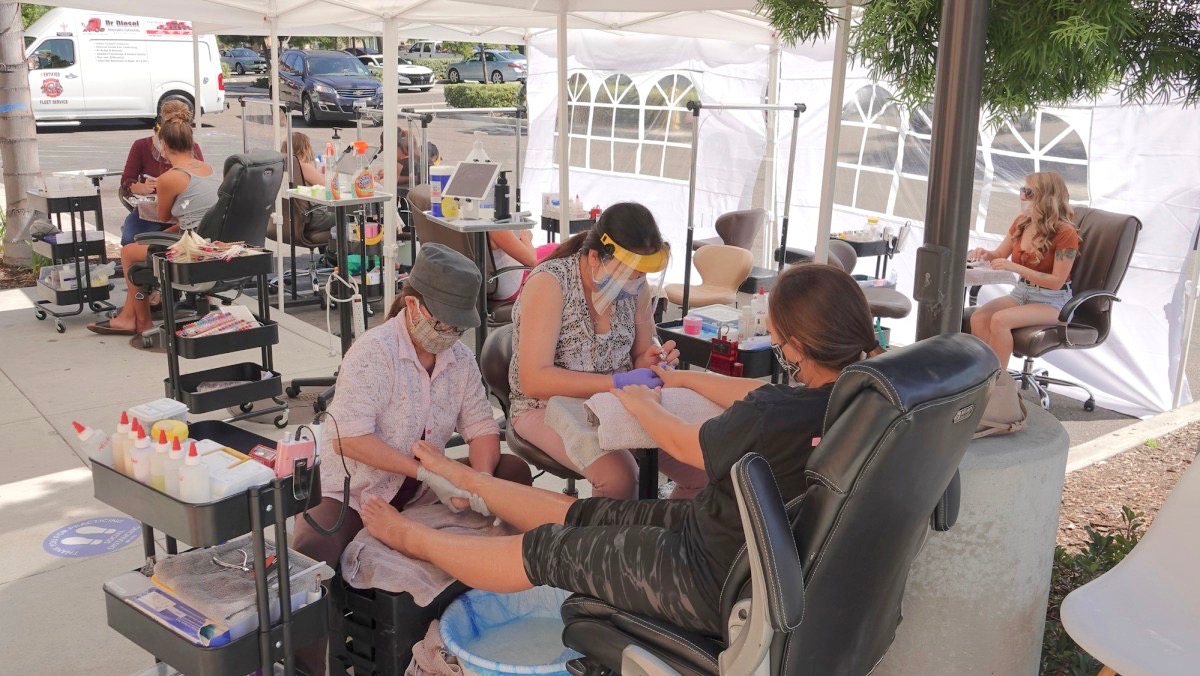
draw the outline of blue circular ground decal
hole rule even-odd
[[[141,523],[132,519],[116,517],[101,517],[78,522],[64,527],[50,534],[43,542],[43,548],[48,554],[66,558],[85,558],[117,551],[135,542],[141,535]]]

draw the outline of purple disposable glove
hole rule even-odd
[[[631,385],[643,385],[650,388],[662,388],[663,382],[650,368],[639,368],[628,372],[613,374],[613,383],[615,388],[622,388]]]

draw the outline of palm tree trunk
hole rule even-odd
[[[33,252],[26,240],[28,229],[34,215],[25,192],[36,187],[40,173],[35,125],[28,86],[28,67],[25,59],[20,4],[15,2],[0,2],[0,158],[3,162],[3,178],[6,201],[6,227],[4,235],[4,263],[30,266]]]

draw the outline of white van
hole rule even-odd
[[[69,124],[88,119],[127,118],[153,118],[164,101],[177,98],[193,105],[195,93],[191,23],[185,22],[54,7],[25,31],[26,52],[30,67],[29,84],[35,120],[40,124]],[[203,35],[199,41],[201,88],[201,109],[204,115],[225,110],[224,84],[215,37]]]
[[[411,59],[415,58],[436,59],[446,59],[459,60],[461,55],[446,50],[440,41],[419,40],[412,43],[405,56]]]

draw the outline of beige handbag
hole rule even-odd
[[[992,391],[979,425],[974,435],[976,439],[988,436],[1014,433],[1026,428],[1027,410],[1015,381],[1008,373],[1003,371]]]

